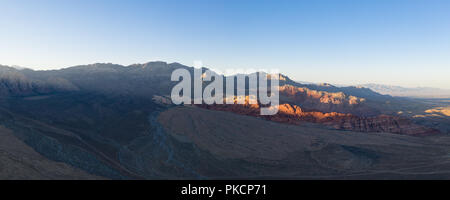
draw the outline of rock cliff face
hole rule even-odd
[[[334,93],[322,91],[312,90],[305,87],[297,87],[289,85],[285,85],[280,87],[280,93],[295,100],[300,101],[307,101],[324,103],[329,104],[342,105],[340,104],[349,105],[356,105],[361,103],[365,101],[365,98],[360,98],[353,96],[348,96],[341,92]]]
[[[371,116],[379,114],[378,111],[369,107],[365,104],[366,100],[365,98],[361,98],[351,95],[347,95],[342,92],[330,92],[314,90],[304,87],[298,87],[290,85],[284,85],[279,87],[280,95],[280,99],[284,102],[301,106],[308,109],[310,111],[333,112],[348,113],[358,115],[367,116]]]
[[[32,94],[35,90],[36,92],[36,85],[29,81],[25,76],[14,69],[13,68],[0,66],[0,95],[4,96],[20,94]]]
[[[9,67],[4,66],[0,66],[0,94],[2,97],[13,96],[21,96],[45,94],[54,92],[75,91],[79,89],[69,81],[65,79],[58,77],[48,77],[41,79],[34,79],[24,75],[31,70],[19,70]]]
[[[250,105],[252,104],[234,104],[228,105],[224,104],[220,105],[201,105],[199,106],[207,109],[231,112],[239,114],[264,118],[268,120],[283,123],[296,124],[300,124],[304,122],[317,123],[325,125],[329,127],[341,130],[347,130],[363,132],[385,132],[398,134],[415,135],[427,135],[440,133],[436,130],[414,124],[407,119],[385,115],[381,115],[373,117],[362,117],[354,115],[335,112],[326,113],[314,111],[305,111],[297,105],[285,104],[279,105],[279,110],[278,114],[270,116],[265,116],[259,115],[260,109],[259,111],[260,106],[256,104]]]

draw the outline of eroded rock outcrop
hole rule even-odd
[[[225,111],[245,115],[253,116],[263,118],[272,121],[291,124],[302,124],[303,122],[318,123],[333,128],[341,130],[347,130],[363,132],[384,132],[411,135],[427,135],[440,133],[436,130],[417,125],[405,118],[396,117],[385,115],[381,115],[373,117],[362,117],[350,114],[331,112],[327,113],[315,111],[305,111],[300,107],[296,105],[284,104],[279,105],[279,112],[275,115],[264,116],[260,115],[260,106],[257,104],[237,104],[205,105],[199,105],[200,107],[213,110]]]
[[[310,110],[315,110],[323,112],[333,112],[348,113],[357,115],[372,116],[379,114],[378,111],[369,107],[365,104],[366,100],[365,98],[361,98],[351,95],[347,95],[342,92],[331,92],[321,91],[309,89],[305,87],[298,87],[290,85],[284,85],[279,88],[280,95],[280,99],[287,103],[299,105]]]
[[[360,98],[353,96],[348,96],[341,92],[333,93],[322,91],[313,90],[303,87],[297,87],[289,85],[284,85],[279,88],[281,94],[285,95],[299,101],[317,101],[321,103],[332,104],[339,104],[354,105],[359,104],[365,101],[365,98]]]

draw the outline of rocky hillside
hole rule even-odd
[[[41,179],[102,179],[101,177],[93,175],[62,162],[55,162],[43,156],[37,152],[20,140],[14,135],[13,131],[1,126],[0,127],[0,180],[11,179]]]
[[[301,106],[301,107],[310,111],[333,112],[349,113],[357,115],[366,116],[374,115],[379,114],[379,111],[368,106],[365,98],[355,97],[357,96],[348,95],[342,92],[331,92],[321,91],[310,89],[306,87],[298,87],[290,85],[284,85],[279,87],[280,94],[280,98],[281,102],[284,102]]]
[[[421,126],[417,125],[405,118],[396,117],[384,115],[381,115],[373,117],[364,117],[348,114],[334,112],[326,113],[314,111],[305,111],[300,107],[296,105],[284,104],[279,105],[279,110],[278,114],[270,116],[263,116],[259,115],[260,110],[260,106],[248,104],[242,105],[237,104],[231,105],[224,104],[220,105],[201,105],[198,107],[214,110],[225,111],[245,115],[263,118],[272,121],[284,123],[301,125],[304,122],[308,122],[320,124],[340,130],[348,130],[362,132],[381,132],[401,134],[412,135],[429,135],[438,134],[439,131]]]

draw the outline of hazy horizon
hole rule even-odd
[[[166,1],[97,1],[38,0],[32,1],[20,0],[16,1],[2,0],[0,4],[4,15],[0,19],[0,46],[0,64],[42,70],[64,68],[79,65],[98,63],[114,63],[124,65],[152,61],[177,62],[191,67],[196,60],[202,60],[205,66],[217,69],[236,68],[276,68],[294,80],[321,83],[352,85],[372,83],[408,87],[428,87],[450,89],[450,37],[450,12],[450,2],[436,0],[428,1],[421,0],[369,1],[333,1],[329,0],[309,1],[235,1],[192,1],[188,2]]]

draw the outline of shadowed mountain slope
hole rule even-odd
[[[22,179],[95,179],[101,179],[101,177],[95,176],[70,166],[62,162],[51,161],[35,151],[20,140],[8,129],[0,126],[0,179],[11,179],[15,180]]]

